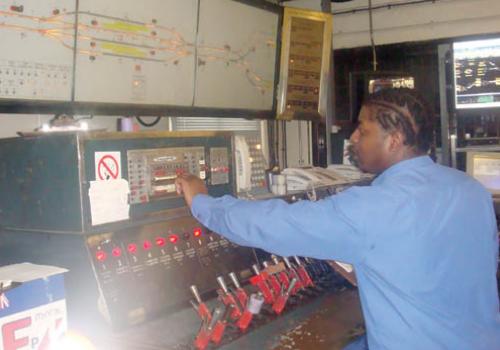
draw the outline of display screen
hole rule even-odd
[[[496,195],[500,194],[500,153],[496,152],[469,152],[467,155],[467,173],[472,176],[491,192]]]
[[[409,76],[407,77],[394,77],[371,79],[369,80],[368,91],[370,95],[384,89],[396,89],[403,88],[414,89],[415,85],[414,77]]]
[[[461,42],[457,42],[453,44],[455,82],[455,105],[457,109],[493,108],[500,107],[500,38],[496,39],[492,39]]]

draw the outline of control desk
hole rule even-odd
[[[68,268],[66,284],[70,326],[72,321],[78,322],[87,315],[93,314],[89,319],[107,320],[116,328],[137,324],[167,309],[186,302],[191,298],[189,287],[195,283],[201,294],[215,290],[217,275],[235,272],[242,282],[251,276],[250,266],[256,261],[253,249],[237,246],[202,226],[190,215],[183,198],[176,193],[175,179],[180,172],[192,173],[205,180],[210,194],[217,196],[234,193],[233,138],[232,133],[210,132],[157,132],[123,133],[93,132],[62,132],[64,133],[39,134],[0,140],[0,221],[3,225],[0,240],[0,265],[26,261],[42,264],[50,264]],[[121,182],[126,184],[125,218],[117,221],[112,219],[118,204],[102,202],[114,188],[112,183]],[[90,194],[97,181],[104,189],[93,198]],[[93,211],[91,206],[100,206],[101,212]],[[107,219],[96,222],[96,214]]]

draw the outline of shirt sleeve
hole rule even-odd
[[[363,259],[367,244],[363,228],[349,216],[349,212],[355,209],[362,199],[354,192],[349,195],[348,190],[338,195],[314,202],[305,200],[291,204],[279,199],[256,201],[243,200],[228,196],[214,198],[207,195],[196,195],[193,200],[191,209],[194,217],[209,229],[222,235],[239,245],[259,248],[283,256],[297,255],[325,259],[332,259],[355,264]],[[346,208],[347,212],[341,208]]]

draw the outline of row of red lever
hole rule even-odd
[[[232,323],[243,332],[247,330],[254,316],[259,313],[263,304],[268,304],[277,315],[282,313],[290,296],[295,295],[305,288],[314,287],[314,283],[304,265],[298,257],[294,257],[296,264],[292,264],[288,258],[283,258],[284,265],[276,256],[272,256],[274,266],[263,261],[264,270],[260,270],[257,264],[251,266],[255,275],[250,278],[250,283],[258,288],[259,292],[249,296],[246,290],[242,288],[235,273],[231,272],[229,276],[235,288],[230,290],[227,286],[222,276],[217,277],[217,282],[221,288],[217,290],[218,299],[222,302],[211,311],[202,300],[196,286],[189,287],[196,301],[191,302],[202,322],[200,328],[193,345],[200,350],[206,349],[210,342],[220,344],[228,322]]]

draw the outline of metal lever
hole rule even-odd
[[[270,273],[268,277],[269,282],[276,296],[280,294],[281,288],[282,288],[278,279],[275,275]],[[268,262],[266,261],[265,261],[261,263],[266,269],[270,266]]]
[[[258,267],[255,263],[252,267],[252,268],[255,274],[250,280],[251,284],[255,285],[259,288],[263,295],[266,303],[271,304],[274,302],[275,297],[272,291],[269,287],[267,283],[268,274],[265,272],[260,272]]]
[[[277,314],[279,315],[284,309],[288,299],[292,291],[296,284],[297,280],[296,278],[293,278],[290,283],[289,287],[276,299],[272,307],[273,311]]]
[[[277,256],[273,255],[271,257],[273,261],[276,265],[279,264],[279,258],[278,260]]]
[[[283,260],[285,263],[290,272],[290,277],[295,278],[296,278],[295,288],[291,291],[293,293],[291,294],[296,294],[299,290],[304,288],[305,286],[300,278],[300,275],[287,257],[283,257]]]
[[[284,261],[287,267],[287,268],[292,269],[293,267],[291,263],[287,257],[283,257],[283,261]]]
[[[241,286],[239,282],[235,273],[234,272],[230,272],[232,273],[229,273],[229,276],[236,288],[239,289],[241,288]]]
[[[224,319],[225,317],[226,310],[227,310],[225,306],[223,307],[216,307],[213,312],[213,317],[212,321],[209,326],[213,327],[213,330],[211,332],[211,341],[215,343],[215,344],[219,344],[224,334],[226,326],[226,323]]]
[[[222,276],[218,276],[216,279],[219,285],[225,294],[229,294],[229,291],[223,277]]]
[[[253,314],[249,309],[248,300],[248,296],[245,290],[242,289],[235,272],[229,273],[230,278],[235,286],[237,291],[235,291],[236,297],[240,304],[243,310],[239,318],[236,323],[236,326],[242,331],[246,331],[250,324],[253,318]]]
[[[286,296],[290,295],[290,294],[294,288],[296,284],[298,281],[298,279],[297,278],[293,278],[290,282],[290,284],[288,288],[285,293]]]
[[[200,295],[196,286],[195,285],[191,285],[190,288],[191,292],[193,295],[195,299],[198,303],[199,304],[203,303],[202,302]]]
[[[212,314],[212,318],[208,326],[208,330],[212,330],[216,323],[221,320],[225,310],[223,309],[226,309],[221,307],[217,307],[213,310]]]

